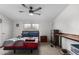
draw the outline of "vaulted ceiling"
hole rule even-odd
[[[57,16],[65,9],[67,5],[63,4],[26,4],[26,6],[29,6],[27,7],[32,6],[35,8],[35,9],[39,7],[42,7],[42,9],[36,12],[42,14],[40,15],[36,15],[30,16],[28,11],[30,11],[26,8],[25,8],[20,4],[0,4],[0,13],[6,16],[12,20],[19,20],[26,21],[24,20],[29,21],[29,20],[32,21],[39,21],[37,22],[42,21],[51,21],[52,20]],[[18,11],[22,10],[27,11],[25,13],[21,13]]]

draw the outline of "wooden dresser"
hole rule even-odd
[[[40,36],[41,43],[42,42],[47,42],[48,40],[47,36]]]

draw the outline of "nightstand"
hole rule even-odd
[[[42,42],[47,42],[48,40],[47,36],[40,36],[41,43]]]

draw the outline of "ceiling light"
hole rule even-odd
[[[29,15],[33,16],[34,14],[33,13],[29,13]]]

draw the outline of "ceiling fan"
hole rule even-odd
[[[38,11],[42,9],[43,8],[39,7],[36,9],[35,10],[32,6],[28,7],[24,4],[21,4],[22,6],[28,9],[29,9],[29,15],[34,15],[34,14],[38,15],[42,15],[40,13],[36,13],[36,11]],[[26,11],[18,11],[21,13],[22,13]]]

